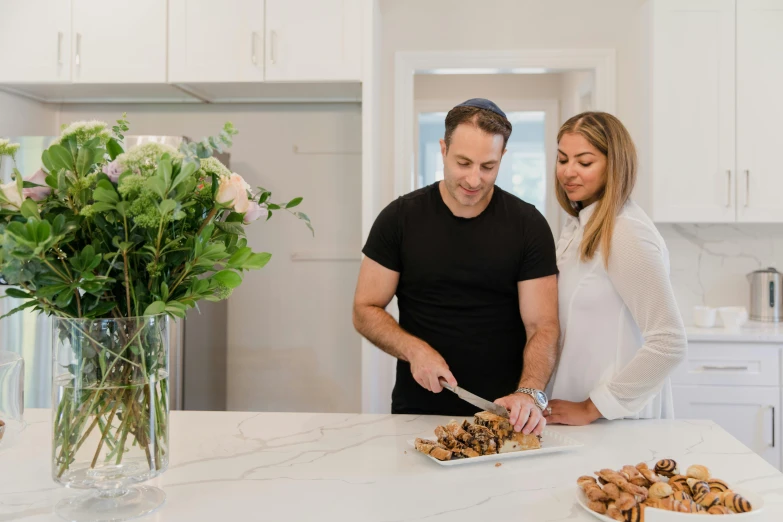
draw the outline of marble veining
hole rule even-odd
[[[772,266],[783,272],[783,224],[722,224],[708,225],[686,224],[656,224],[666,243],[670,253],[672,283],[677,301],[686,324],[692,324],[692,307],[698,305],[717,306],[748,306],[750,301],[749,288],[746,275],[754,270]]]
[[[715,424],[708,421],[629,421],[603,422],[580,428],[551,427],[584,443],[585,447],[566,453],[503,461],[498,468],[492,462],[445,468],[435,464],[408,446],[407,441],[417,436],[431,436],[433,427],[450,419],[441,417],[341,414],[209,412],[172,412],[171,461],[168,472],[149,483],[162,487],[169,497],[164,508],[142,520],[157,521],[243,520],[368,521],[397,522],[419,521],[532,520],[545,522],[594,520],[574,502],[575,478],[606,466],[615,468],[644,461],[651,464],[664,457],[676,458],[684,466],[696,463],[707,465],[716,475],[764,494],[767,503],[765,520],[783,519],[783,475]],[[0,449],[0,522],[9,520],[56,521],[52,508],[59,499],[81,493],[60,488],[51,481],[49,466],[49,411],[28,410],[29,425],[16,446]]]

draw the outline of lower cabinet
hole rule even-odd
[[[775,467],[781,469],[781,405],[781,388],[776,386],[717,386],[695,385],[673,385],[675,413],[676,419],[705,419],[712,420]]]

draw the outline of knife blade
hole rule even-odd
[[[453,387],[444,380],[440,378],[440,384],[446,389],[454,393],[463,400],[483,410],[491,412],[502,417],[509,418],[509,413],[506,408],[478,396],[458,386]]]

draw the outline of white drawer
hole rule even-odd
[[[686,385],[724,385],[747,386],[779,386],[781,381],[780,347],[776,345],[762,344],[746,344],[699,342],[689,342],[687,359],[674,371],[671,377],[673,384]]]

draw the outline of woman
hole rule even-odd
[[[552,382],[551,401],[546,411],[548,424],[586,425],[599,418],[673,418],[670,372],[685,358],[687,345],[684,328],[669,279],[668,251],[662,238],[648,216],[630,197],[636,178],[636,151],[629,133],[618,119],[607,113],[587,112],[569,119],[559,131],[555,190],[559,203],[570,216],[557,245],[559,276],[559,308],[561,331],[559,364]]]

